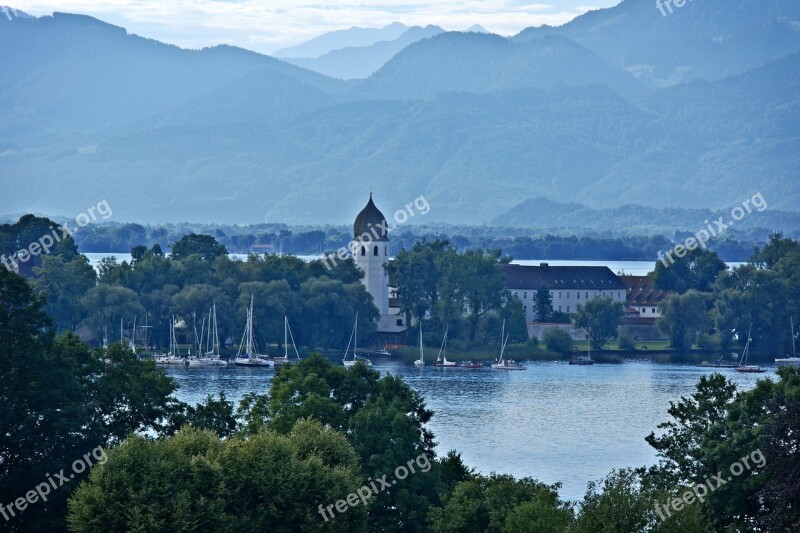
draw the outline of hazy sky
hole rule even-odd
[[[126,28],[129,32],[188,48],[197,48],[222,43],[235,45],[266,53],[282,47],[298,43],[325,32],[354,26],[378,27],[397,21],[410,25],[436,24],[448,30],[460,30],[479,23],[490,31],[506,35],[513,34],[526,27],[544,24],[559,25],[588,10],[615,5],[620,0],[553,0],[548,3],[533,3],[508,0],[440,0],[424,3],[414,0],[269,0],[83,0],[67,1],[49,0],[37,1],[17,0],[11,6],[37,16],[48,15],[55,11],[87,14]]]

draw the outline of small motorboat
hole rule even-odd
[[[471,361],[463,361],[465,362],[461,362],[457,365],[459,368],[472,369],[480,369],[484,368],[484,365],[479,363],[475,363]]]

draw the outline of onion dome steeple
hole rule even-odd
[[[388,241],[388,225],[385,217],[375,205],[372,198],[372,193],[370,193],[369,201],[357,216],[354,223],[354,239],[359,239],[360,235],[368,233],[373,241]]]

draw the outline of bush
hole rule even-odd
[[[619,349],[628,351],[632,351],[636,350],[635,344],[631,338],[627,336],[621,336],[619,339]]]
[[[573,343],[571,336],[565,331],[559,328],[551,328],[546,331],[543,338],[548,350],[562,354],[567,355],[571,354]]]

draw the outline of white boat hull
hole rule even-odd
[[[203,358],[196,359],[189,359],[189,367],[227,367],[227,362],[221,359]]]
[[[781,358],[775,359],[776,365],[781,366],[800,366],[800,358],[789,357],[787,358]]]
[[[236,358],[233,363],[238,366],[258,367],[267,368],[272,368],[274,365],[273,361],[265,359],[259,358]]]

